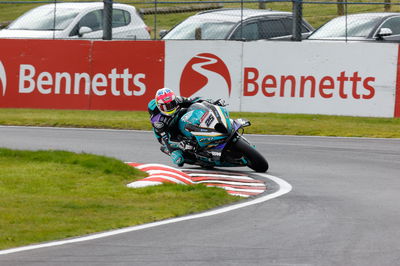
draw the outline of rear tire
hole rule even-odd
[[[233,145],[232,149],[238,151],[243,154],[243,155],[248,162],[247,166],[257,172],[265,172],[267,171],[269,166],[268,163],[264,157],[255,149],[249,145],[246,141],[241,138],[239,138],[237,142],[233,144]]]

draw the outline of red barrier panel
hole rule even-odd
[[[114,41],[110,42],[100,41],[54,40],[0,40],[0,51],[8,51],[0,56],[0,107],[37,108],[72,109],[123,110],[145,110],[148,102],[154,95],[155,91],[163,86],[164,80],[164,43],[149,41]]]
[[[88,60],[91,47],[91,43],[87,41],[75,41],[72,43],[68,41],[26,40],[0,40],[0,49],[2,52],[0,59],[2,71],[0,70],[1,75],[2,93],[0,100],[0,107],[7,107],[44,108],[53,108],[88,109],[89,95],[77,95],[72,92],[66,92],[63,79],[59,77],[59,82],[56,81],[55,73],[66,73],[83,72],[88,73],[90,70],[90,65]]]
[[[98,93],[94,93],[91,103],[91,109],[130,110],[147,110],[147,103],[154,97],[156,90],[163,87],[164,81],[164,42],[144,41],[118,41],[109,43],[110,42],[94,42],[92,56],[93,54],[93,73],[107,73],[108,79],[108,86],[100,86],[100,94],[105,94],[106,98]]]

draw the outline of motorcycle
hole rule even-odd
[[[190,106],[181,117],[178,123],[179,129],[185,139],[189,142],[193,149],[185,149],[185,163],[199,165],[205,168],[211,168],[215,166],[229,167],[238,166],[247,166],[257,172],[266,172],[268,169],[268,163],[264,157],[255,149],[243,135],[244,129],[252,124],[246,119],[238,119],[234,120],[229,117],[229,113],[224,106],[215,105],[205,101],[200,103],[195,103]]]

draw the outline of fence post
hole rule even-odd
[[[384,3],[385,3],[384,6],[384,11],[387,12],[391,11],[391,0],[385,0]]]
[[[344,0],[337,0],[337,15],[341,16],[345,14],[344,4]]]
[[[292,6],[293,20],[292,37],[292,41],[301,41],[302,39],[301,29],[302,21],[302,0],[292,0]]]
[[[266,8],[266,4],[265,0],[259,0],[259,9],[266,9],[267,7]]]
[[[112,8],[113,0],[103,0],[104,5],[103,20],[103,40],[112,40]]]
[[[154,5],[154,40],[156,40],[158,36],[157,35],[157,19],[158,9],[157,0],[155,0]]]

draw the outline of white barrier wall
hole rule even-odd
[[[229,102],[230,109],[239,111],[240,107],[242,80],[242,70],[243,44],[239,42],[213,41],[165,41],[165,86],[176,90],[181,95],[186,97],[197,96],[215,99],[222,98]]]
[[[395,113],[398,61],[398,45],[373,43],[287,42],[271,42],[267,41],[247,42],[201,41],[167,41],[165,47],[165,86],[178,90],[182,96],[202,96],[206,98],[225,98],[229,104],[229,110],[234,111],[321,114],[386,117],[393,117]]]

